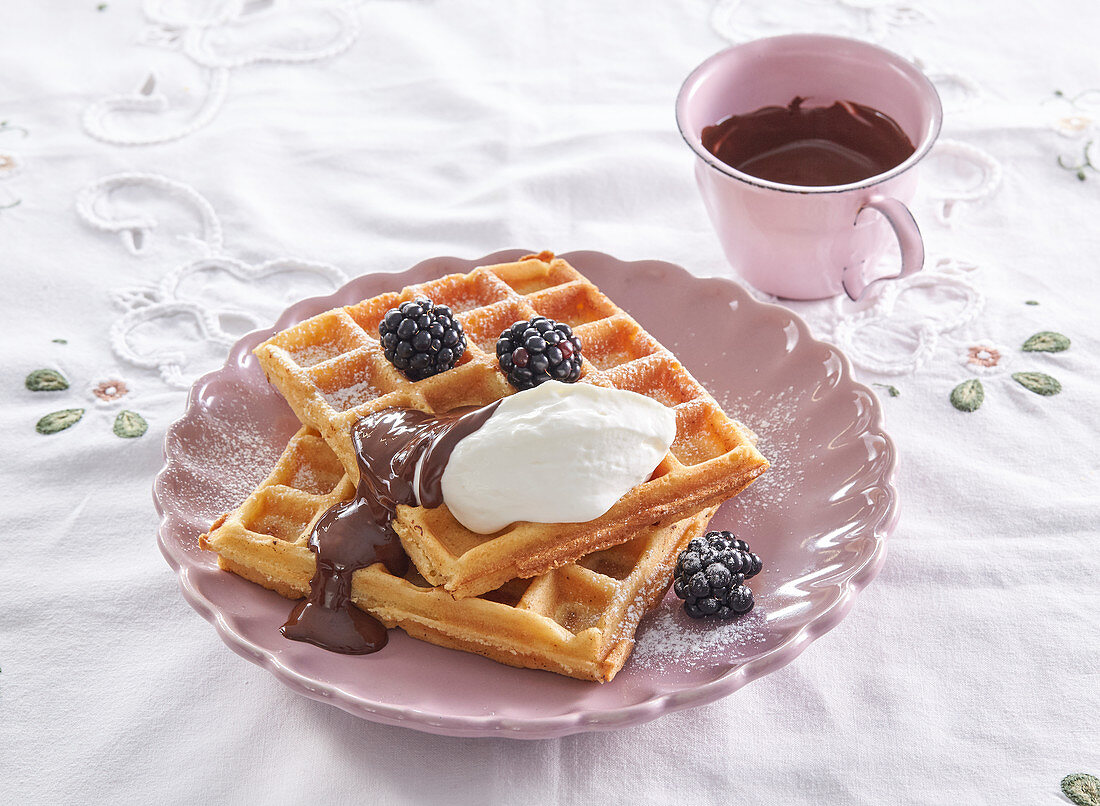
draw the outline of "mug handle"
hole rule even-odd
[[[875,196],[862,205],[856,216],[856,223],[863,211],[869,208],[877,211],[884,217],[891,227],[899,243],[902,261],[901,270],[898,274],[877,278],[868,282],[863,275],[863,264],[852,266],[845,266],[842,277],[843,288],[851,300],[858,301],[869,287],[880,281],[903,278],[914,274],[922,269],[925,255],[923,243],[919,228],[911,212],[902,202],[894,198]]]

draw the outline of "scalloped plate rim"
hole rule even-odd
[[[796,325],[801,339],[824,348],[841,362],[841,379],[873,400],[874,414],[864,431],[881,437],[889,458],[880,482],[890,501],[877,521],[870,525],[876,548],[843,579],[836,582],[839,592],[833,603],[768,652],[727,670],[715,679],[691,688],[652,696],[641,702],[613,709],[579,711],[540,718],[517,719],[491,716],[431,714],[413,707],[367,701],[334,685],[303,676],[276,659],[273,654],[236,632],[223,618],[218,607],[197,589],[185,564],[169,544],[170,516],[162,502],[166,474],[172,461],[167,448],[181,424],[190,417],[203,390],[224,375],[244,371],[240,359],[256,344],[288,325],[330,308],[354,286],[375,277],[415,275],[427,266],[453,261],[465,264],[471,260],[450,255],[428,258],[401,272],[370,272],[356,276],[332,293],[299,300],[283,311],[272,326],[247,333],[231,346],[224,365],[199,377],[189,391],[184,414],[169,426],[161,449],[165,464],[153,479],[153,502],[159,517],[157,544],[169,565],[177,573],[180,590],[187,603],[212,625],[223,642],[238,655],[265,669],[288,688],[311,699],[334,705],[353,715],[379,723],[410,728],[438,735],[467,738],[493,736],[529,739],[555,738],[580,732],[615,730],[650,721],[664,714],[711,703],[784,666],[799,656],[810,644],[837,626],[851,610],[859,593],[875,579],[885,560],[887,541],[899,519],[899,495],[894,483],[897,467],[897,447],[884,429],[881,403],[872,389],[854,379],[850,360],[835,346],[814,338],[806,322],[789,308],[755,299],[741,285],[726,277],[699,277],[672,263],[653,259],[625,261],[595,250],[579,250],[558,255],[572,263],[590,257],[625,266],[653,265],[680,273],[693,281],[710,282],[730,291],[739,305],[761,306],[772,316],[781,315]],[[530,250],[513,249],[496,251],[472,262],[487,266],[534,253]]]

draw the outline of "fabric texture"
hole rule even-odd
[[[1096,306],[1100,226],[1100,74],[1094,53],[1100,6],[1062,0],[1026,12],[995,2],[817,0],[566,3],[386,0],[348,3],[49,2],[9,4],[0,27],[0,258],[5,306],[0,418],[5,447],[0,487],[8,528],[0,558],[0,801],[15,803],[303,803],[320,795],[332,802],[869,804],[1064,802],[1058,783],[1068,773],[1100,773],[1100,481]],[[431,255],[479,256],[502,248],[597,249],[624,259],[662,258],[702,276],[730,275],[692,179],[692,155],[677,133],[672,106],[681,81],[700,60],[733,41],[800,30],[866,37],[919,61],[945,100],[943,140],[927,160],[914,209],[929,253],[925,271],[858,304],[843,300],[791,304],[822,337],[837,342],[879,394],[899,453],[902,512],[884,569],[843,623],[790,664],[721,701],[627,730],[534,742],[450,739],[372,724],[294,694],[232,652],[184,601],[156,546],[150,490],[166,428],[182,413],[189,383],[224,360],[227,345],[300,298],[326,293],[360,272],[399,271]],[[23,380],[39,368],[60,372],[69,388],[31,392]],[[1069,337],[1069,350],[1023,351],[1025,340],[1043,330]],[[985,396],[973,412],[952,405],[952,389],[978,380]],[[965,409],[973,383],[955,397]]]

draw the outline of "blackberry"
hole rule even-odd
[[[505,372],[510,383],[519,390],[529,389],[549,380],[571,383],[579,379],[581,371],[581,339],[573,334],[569,325],[553,321],[543,316],[537,316],[527,321],[518,321],[501,333],[496,345],[496,352],[501,369]]]
[[[729,531],[712,531],[701,537],[693,538],[678,558],[675,571],[673,589],[676,596],[683,600],[686,613],[693,618],[713,617],[727,619],[749,612],[755,606],[752,591],[743,583],[760,572],[762,565],[760,558],[750,550],[749,545]]]
[[[419,297],[388,311],[379,323],[379,333],[385,357],[410,380],[417,381],[451,369],[462,357],[466,348],[466,339],[461,326],[447,306],[435,305],[429,298]]]

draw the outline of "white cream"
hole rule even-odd
[[[676,435],[675,412],[652,399],[636,393],[579,383],[548,382],[505,398],[482,427],[456,444],[441,478],[443,499],[457,520],[472,531],[487,535],[517,521],[548,523],[590,521],[602,515],[634,486],[648,479],[667,452]]]

